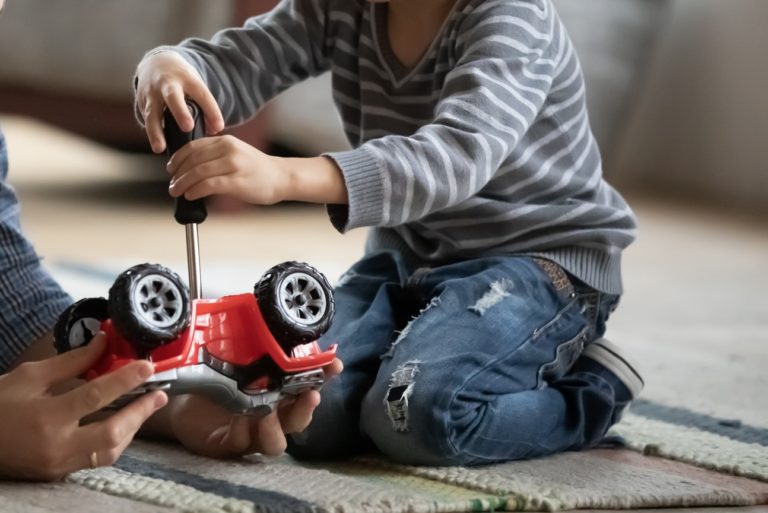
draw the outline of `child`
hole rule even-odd
[[[328,381],[309,429],[291,439],[288,452],[301,457],[340,457],[375,447],[401,463],[435,465],[476,465],[595,446],[642,387],[642,380],[611,343],[600,338],[621,294],[620,253],[634,239],[635,217],[620,195],[603,180],[600,155],[588,123],[582,74],[572,45],[550,0],[396,0],[386,3],[357,0],[284,0],[270,13],[248,20],[243,28],[222,30],[209,41],[194,39],[150,52],[137,68],[137,105],[154,151],[163,151],[162,112],[167,105],[184,130],[193,127],[183,99],[188,96],[203,108],[210,135],[252,116],[265,102],[294,83],[327,70],[333,73],[333,96],[353,150],[312,158],[286,159],[269,156],[229,136],[198,139],[177,152],[169,163],[171,195],[194,199],[225,192],[259,205],[291,200],[325,203],[331,223],[341,232],[370,226],[365,256],[340,279],[335,291],[337,314],[323,344],[337,343],[346,372]]]

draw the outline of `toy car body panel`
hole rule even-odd
[[[296,373],[327,365],[335,359],[335,346],[323,353],[316,342],[296,346],[290,356],[286,355],[267,327],[262,317],[254,296],[246,293],[209,300],[205,299],[192,301],[192,322],[176,339],[147,352],[144,357],[153,362],[156,373],[184,366],[203,363],[202,350],[214,357],[235,367],[248,366],[267,355],[284,373]],[[85,374],[88,380],[115,370],[140,357],[133,343],[123,338],[117,331],[112,321],[108,319],[101,323],[101,329],[107,334],[108,348],[100,360]]]
[[[264,317],[257,296],[251,293],[224,296],[220,298],[189,300],[185,289],[176,286],[180,281],[173,272],[161,266],[142,264],[121,273],[110,291],[110,300],[91,298],[78,301],[63,313],[54,331],[56,349],[63,352],[88,343],[98,328],[106,334],[107,346],[103,355],[83,376],[90,380],[114,371],[137,359],[147,359],[154,364],[155,374],[145,383],[112,405],[118,406],[149,390],[162,389],[171,394],[191,393],[204,395],[230,410],[257,414],[271,410],[282,398],[320,387],[323,382],[323,367],[334,361],[336,345],[323,352],[316,340],[306,342],[278,340]],[[166,340],[154,339],[149,344],[141,325],[138,331],[132,327],[127,331],[141,338],[134,339],[126,335],[126,315],[116,313],[116,306],[131,301],[130,322],[147,323],[149,331],[166,322],[167,312],[184,311],[186,317],[174,337]],[[306,264],[288,262],[272,268],[297,273],[310,273],[317,284],[313,289],[321,296],[325,293],[324,317],[315,319],[323,328],[314,332],[319,336],[328,328],[334,307],[330,289],[324,276]],[[119,298],[114,292],[121,286]],[[111,311],[106,319],[105,307]],[[273,317],[271,323],[275,327],[277,320]]]

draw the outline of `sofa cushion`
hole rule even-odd
[[[631,108],[632,102],[644,77],[644,72],[653,47],[653,41],[664,21],[669,0],[553,0],[579,54],[586,78],[588,103],[592,127],[605,155],[611,152]]]
[[[39,0],[8,0],[0,20],[0,84],[29,87],[34,89],[101,99],[131,99],[131,78],[137,64],[146,51],[161,44],[174,43],[189,35],[209,36],[218,29],[229,24],[233,18],[233,0],[211,2],[204,0],[73,0],[61,1]]]

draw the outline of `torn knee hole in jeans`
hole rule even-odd
[[[405,339],[408,335],[414,322],[428,310],[439,305],[440,301],[440,297],[434,297],[425,307],[420,310],[419,314],[411,318],[407,325],[400,331],[397,338],[390,346],[387,352],[381,356],[382,358],[391,357],[393,354],[396,346]]]
[[[419,371],[419,360],[405,363],[396,369],[391,376],[388,390],[384,402],[384,408],[395,430],[400,432],[404,432],[408,431],[409,416],[409,399],[413,391],[415,381],[415,377]]]
[[[468,308],[472,312],[476,313],[480,316],[484,315],[486,311],[500,302],[506,297],[510,296],[510,290],[514,289],[514,284],[511,280],[505,279],[501,279],[491,283],[488,291],[473,305]]]

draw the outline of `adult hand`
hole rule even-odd
[[[143,119],[150,144],[153,151],[159,154],[165,150],[166,144],[163,132],[163,113],[166,107],[170,110],[182,131],[188,132],[194,130],[194,121],[186,105],[186,98],[193,100],[200,106],[204,115],[207,135],[215,135],[224,129],[224,120],[218,105],[197,71],[178,54],[170,50],[150,55],[144,58],[137,67],[136,80],[136,110]]]
[[[76,378],[93,365],[105,349],[104,335],[100,334],[86,346],[46,360],[24,363],[5,375],[0,376],[0,476],[6,478],[40,480],[57,480],[74,471],[95,466],[113,465],[144,421],[167,402],[167,396],[162,392],[155,392],[142,396],[108,417],[82,426],[81,419],[101,409],[144,382],[154,372],[151,363],[144,361],[134,362],[114,372],[57,395],[53,391],[56,385]]]
[[[169,408],[171,431],[174,437],[190,450],[201,455],[216,458],[229,458],[255,453],[259,453],[269,456],[277,456],[286,450],[286,434],[301,432],[309,425],[314,410],[320,402],[320,393],[315,390],[302,392],[294,401],[286,401],[268,415],[261,417],[246,415],[233,415],[219,406],[202,397],[190,395],[175,397]],[[336,358],[325,370],[326,378],[340,373],[342,369],[342,362]]]

